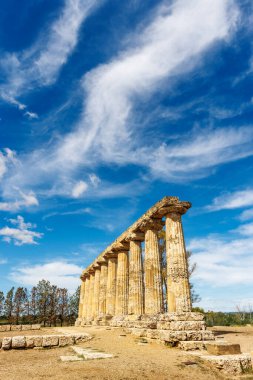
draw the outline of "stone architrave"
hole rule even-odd
[[[118,315],[126,315],[128,312],[128,279],[129,281],[128,272],[128,251],[123,251],[123,250],[118,252],[118,264],[117,268],[116,297],[116,307],[115,314]]]
[[[117,258],[114,256],[112,256],[108,258],[108,274],[107,283],[106,304],[106,314],[112,316],[116,315],[115,314],[115,309],[116,289],[116,284],[117,264]]]
[[[129,263],[129,293],[128,310],[128,314],[140,315],[144,313],[144,295],[143,272],[142,253],[141,240],[130,240]]]
[[[81,278],[81,283],[80,294],[79,309],[78,313],[78,317],[80,320],[83,316],[83,304],[85,289],[85,279]]]
[[[104,263],[100,263],[101,267],[100,282],[99,304],[99,316],[105,316],[106,314],[106,298],[107,288],[108,270],[108,263],[106,262],[102,262]]]
[[[145,314],[155,314],[163,312],[163,303],[162,286],[161,267],[159,250],[158,237],[158,231],[157,226],[150,226],[145,233],[145,258],[144,262],[145,282]]]
[[[189,281],[188,265],[185,246],[184,237],[181,219],[181,215],[185,213],[190,207],[190,202],[181,202],[180,206],[172,206],[166,216],[166,242],[167,264],[167,282],[168,312],[187,312],[191,311],[191,297]]]
[[[94,318],[98,317],[99,313],[99,302],[100,284],[100,277],[101,269],[98,265],[95,270],[94,284],[94,288],[93,305],[93,314]]]
[[[86,317],[86,320],[89,316],[89,292],[90,282],[90,278],[89,275],[86,279],[85,284],[85,295],[83,309],[83,315],[85,319]]]
[[[94,310],[93,307],[94,292],[94,288],[95,276],[94,271],[92,272],[90,272],[89,289],[89,293],[88,308],[88,317],[89,319],[93,319],[94,316],[93,311]]]

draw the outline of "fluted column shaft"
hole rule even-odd
[[[90,277],[88,277],[86,278],[85,293],[85,300],[86,308],[84,313],[84,317],[87,318],[89,317],[90,311],[90,303],[89,305],[90,297],[89,289],[90,287]]]
[[[100,284],[100,277],[101,269],[100,267],[95,269],[94,286],[93,306],[93,314],[94,318],[98,317],[99,313],[99,302]]]
[[[92,273],[90,274],[89,289],[89,294],[88,309],[89,307],[88,314],[88,318],[93,318],[94,314],[93,313],[93,307],[94,289],[94,282],[95,278],[94,273]]]
[[[115,315],[115,308],[116,288],[116,279],[117,263],[117,259],[112,257],[108,259],[108,276],[107,283],[106,304],[106,314],[113,316]]]
[[[89,279],[87,276],[84,281],[86,282],[84,282],[85,286],[84,289],[83,306],[82,313],[82,317],[84,320],[87,316],[88,303],[89,287]]]
[[[79,305],[78,318],[82,318],[83,316],[83,305],[85,290],[85,279],[82,279],[81,281],[80,294]]]
[[[163,312],[163,304],[162,287],[161,268],[159,250],[158,238],[158,234],[157,230],[148,229],[145,233],[145,259],[144,263],[145,273],[145,314],[154,314]]]
[[[107,286],[108,272],[108,268],[107,263],[102,263],[104,264],[101,264],[100,284],[99,303],[99,314],[100,316],[104,316],[106,313],[106,300]]]
[[[185,245],[180,213],[172,212],[166,216],[166,241],[167,263],[167,278],[168,312],[186,312],[191,311],[191,300],[188,269]]]
[[[144,298],[143,275],[143,271],[142,254],[141,241],[135,241],[130,241],[129,262],[129,293],[128,310],[128,314],[134,314],[138,315],[144,313]]]
[[[128,251],[119,251],[118,254],[117,278],[116,293],[116,306],[115,315],[126,315],[128,312],[128,279],[129,281],[128,272]]]

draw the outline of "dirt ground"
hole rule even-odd
[[[75,362],[70,362],[64,363],[60,361],[60,355],[73,355],[74,353],[70,347],[38,350],[33,349],[29,350],[22,350],[0,351],[0,380],[44,379],[63,380],[81,380],[88,379],[111,380],[138,380],[142,379],[155,380],[214,380],[223,379],[220,375],[204,366],[196,359],[174,348],[170,348],[159,344],[155,342],[149,343],[142,343],[142,340],[131,335],[124,335],[123,329],[113,329],[109,330],[99,327],[88,327],[84,328],[66,327],[64,328],[56,328],[57,332],[87,332],[94,336],[92,340],[88,342],[80,344],[80,346],[108,353],[114,354],[115,358]],[[253,330],[250,339],[244,339],[244,335],[249,333],[226,333],[226,338],[232,339],[232,335],[241,340],[246,348],[252,341],[251,351],[253,351]],[[47,335],[56,332],[53,328],[47,329]],[[222,336],[225,335],[223,327]],[[216,334],[221,335],[220,331]]]
[[[57,329],[47,328],[42,328],[41,330],[37,330],[17,331],[12,331],[0,332],[0,338],[7,337],[19,336],[38,335],[54,335],[61,334],[55,330]]]
[[[231,327],[218,326],[211,328],[214,333],[217,339],[221,340],[225,340],[231,343],[239,343],[241,347],[241,351],[247,353],[251,353],[253,356],[253,326],[237,327]]]

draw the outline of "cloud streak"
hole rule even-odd
[[[211,205],[207,206],[206,209],[210,211],[228,210],[247,207],[253,205],[253,190],[249,189],[245,189],[247,190],[242,190],[223,194],[215,198],[214,199]],[[250,219],[249,213],[251,212],[247,212],[243,215],[247,218],[247,214]]]
[[[43,234],[38,232],[32,231],[31,229],[37,226],[30,223],[25,222],[23,217],[18,215],[16,219],[9,219],[9,222],[13,225],[17,227],[12,227],[6,226],[0,229],[0,236],[3,236],[2,240],[8,243],[14,242],[13,243],[17,246],[26,245],[24,244],[32,245],[36,245],[38,244],[36,240],[34,239],[38,239],[42,238]]]

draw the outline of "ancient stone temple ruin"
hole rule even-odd
[[[125,327],[137,335],[160,339],[167,342],[200,341],[213,339],[212,333],[206,329],[202,314],[192,312],[189,278],[184,237],[181,218],[191,206],[190,202],[181,201],[176,197],[165,197],[152,207],[101,253],[93,263],[82,272],[81,279],[81,290],[79,308],[79,314],[76,324],[82,326],[91,324],[117,326]],[[167,292],[165,292],[162,281],[161,262],[158,233],[165,225],[167,269]],[[164,296],[167,300],[167,311],[164,310]]]

